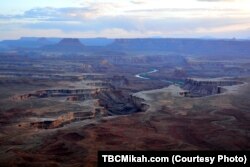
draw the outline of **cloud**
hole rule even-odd
[[[208,8],[156,8],[154,9],[145,9],[129,10],[125,12],[129,12],[141,13],[145,12],[143,13],[154,12],[201,12],[205,11],[212,12],[238,12],[241,10],[237,9],[228,8],[226,9],[218,9],[212,8],[214,9]]]
[[[57,21],[66,20],[85,19],[92,19],[96,18],[100,16],[105,16],[105,10],[106,12],[116,7],[112,5],[114,4],[108,3],[100,3],[102,4],[97,4],[88,6],[80,7],[74,7],[58,8],[48,7],[38,8],[34,8],[24,12],[23,14],[17,15],[0,15],[0,19],[28,19],[47,20],[52,20],[54,21],[59,20]]]
[[[27,11],[22,15],[16,15],[12,17],[15,18],[24,18],[28,19],[31,18],[35,18],[39,20],[43,20],[45,19],[49,20],[50,19],[54,21],[57,20],[68,20],[76,18],[90,18],[95,16],[99,13],[97,9],[84,7],[80,8],[55,8],[47,7],[45,8],[35,8]],[[10,16],[9,17],[10,19]]]
[[[95,31],[100,31],[106,29],[112,28],[123,29],[128,30],[128,31],[137,29],[137,27],[138,21],[135,19],[131,17],[119,16],[114,17],[110,16],[111,17],[100,17],[95,19],[87,20],[80,20],[60,21],[55,21],[55,22],[50,20],[38,22],[32,22],[25,25],[25,27],[35,29],[59,29],[66,32],[73,31],[90,31],[88,30]],[[126,22],[123,21],[126,20]]]
[[[196,0],[199,1],[212,2],[231,2],[235,0]]]
[[[132,4],[141,5],[147,3],[144,1],[146,0],[132,0],[130,1]]]
[[[90,34],[93,36],[99,34],[103,36],[110,37],[110,36],[115,37],[147,36],[153,35],[164,36],[184,36],[188,35],[192,36],[196,36],[200,34],[204,35],[212,33],[212,34],[216,34],[220,33],[241,31],[250,27],[250,24],[246,24],[248,19],[239,19],[217,18],[165,18],[157,19],[153,18],[149,19],[140,19],[131,17],[119,16],[114,17],[99,17],[98,19],[90,20],[86,22],[56,22],[50,21],[34,23],[26,24],[22,27],[24,28],[38,30],[49,30],[56,29],[66,33],[76,33],[80,32]]]
[[[123,8],[124,4],[116,4],[111,2],[99,3],[88,2],[79,7],[52,8],[54,7],[33,8],[26,11],[22,14],[16,15],[0,15],[0,30],[6,35],[13,36],[13,34],[23,36],[29,36],[33,34],[44,34],[52,36],[63,36],[63,34],[74,37],[78,35],[82,37],[86,36],[91,37],[101,36],[112,37],[135,37],[162,36],[183,37],[188,36],[192,37],[199,36],[217,35],[222,34],[229,35],[231,32],[235,34],[242,34],[239,32],[244,31],[243,35],[249,33],[248,26],[250,12],[244,12],[235,8],[220,8],[208,7],[205,5],[191,8],[179,7],[163,7],[154,8],[147,5],[143,7],[134,7]],[[139,6],[140,3],[144,4],[150,2],[143,0],[134,0],[130,1],[126,1],[130,4],[138,4],[135,6]]]

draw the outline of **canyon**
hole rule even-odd
[[[220,94],[227,91],[224,87],[226,86],[230,86],[244,84],[243,82],[232,80],[226,80],[222,78],[215,78],[211,79],[186,79],[183,86],[182,85],[182,89],[187,90],[184,94],[185,97],[200,97],[218,94]]]
[[[173,39],[116,39],[96,38],[92,39],[52,38],[23,38],[16,41],[2,41],[1,44],[8,45],[4,50],[0,50],[0,165],[5,166],[63,166],[67,167],[76,166],[97,166],[97,151],[102,150],[139,150],[143,151],[156,150],[249,150],[250,130],[250,116],[249,111],[250,91],[249,41],[229,40]]]

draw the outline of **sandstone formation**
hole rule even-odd
[[[85,50],[85,46],[78,40],[80,39],[70,38],[65,38],[63,39],[58,43],[54,45],[51,45],[45,46],[41,49],[47,51],[62,52],[81,52]]]
[[[52,129],[61,127],[72,122],[80,121],[81,120],[90,119],[94,117],[93,113],[91,112],[67,112],[69,113],[59,116],[57,119],[53,120],[47,120],[38,122],[34,122],[30,123],[30,126],[34,128],[43,129]]]
[[[110,83],[106,82],[90,82],[86,84],[90,86],[101,87],[110,87]]]
[[[243,83],[238,81],[234,81],[219,79],[215,80],[203,79],[202,80],[196,79],[186,79],[182,88],[183,89],[187,90],[187,92],[184,92],[184,96],[189,97],[199,97],[206,96],[210,95],[223,93],[226,90],[222,87],[225,86],[230,86],[235,85]]]
[[[65,38],[61,40],[58,44],[62,46],[85,46],[82,44],[81,43],[79,40],[80,39],[72,38]]]
[[[124,115],[133,113],[143,111],[141,107],[140,109],[138,106],[132,98],[132,96],[128,96],[127,92],[117,90],[113,90],[111,91],[103,91],[97,94],[97,97],[99,100],[100,105],[107,109],[110,115]]]
[[[60,97],[62,96],[69,97],[68,100],[73,99],[74,96],[76,100],[77,99],[85,100],[87,99],[91,99],[97,93],[100,91],[107,89],[108,88],[96,88],[94,89],[59,89],[43,90],[37,91],[33,93],[24,94],[24,95],[15,96],[14,95],[13,100],[24,100],[33,97],[39,98],[56,97]]]
[[[146,101],[142,98],[139,98],[139,97],[131,95],[131,98],[134,105],[138,108],[140,108],[141,111],[147,111],[147,110],[149,107],[149,105],[144,102]]]
[[[37,98],[41,98],[58,97],[65,96],[67,101],[72,101],[72,102],[76,101],[95,100],[94,105],[93,111],[89,112],[69,112],[60,116],[53,120],[47,120],[35,122],[30,123],[30,126],[40,129],[52,129],[61,127],[72,122],[81,121],[81,120],[105,117],[109,115],[125,115],[138,112],[143,112],[148,109],[148,105],[144,103],[144,99],[139,98],[129,94],[129,92],[110,88],[108,90],[107,88],[103,89],[97,88],[99,89],[56,89],[36,91],[35,93],[30,93],[26,95],[16,96],[15,99],[18,97],[21,100],[25,100],[32,97]],[[124,77],[118,77],[118,81],[119,81],[117,86],[123,85]]]

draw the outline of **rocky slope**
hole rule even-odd
[[[223,93],[226,90],[222,87],[225,86],[230,86],[240,84],[242,84],[242,82],[230,80],[211,80],[207,79],[203,80],[190,79],[186,79],[182,88],[183,89],[187,90],[184,95],[187,97],[199,97],[206,96],[210,95]]]
[[[137,99],[135,98],[127,92],[125,91],[115,90],[111,90],[113,91],[103,91],[97,94],[96,98],[99,99],[100,105],[101,106],[102,106],[107,110],[110,115],[125,115],[133,113],[146,111],[147,108],[143,104],[143,100],[141,99]]]

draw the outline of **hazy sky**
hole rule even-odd
[[[39,0],[0,0],[0,39],[14,39],[23,36],[68,37],[116,37],[114,38],[125,37],[206,37],[229,38],[235,37],[238,38],[250,38],[250,0]]]

